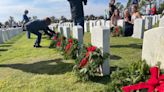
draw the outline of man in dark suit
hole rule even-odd
[[[40,44],[42,35],[39,31],[43,30],[45,33],[51,37],[54,36],[52,35],[56,33],[50,29],[49,28],[48,26],[52,23],[51,22],[50,18],[45,18],[47,19],[40,20],[36,20],[29,22],[25,24],[25,29],[30,32],[38,36],[37,37],[37,38],[34,44],[34,47],[39,48],[37,47],[41,47]]]
[[[87,0],[68,0],[70,4],[71,10],[72,19],[74,23],[74,25],[79,25],[83,27],[83,35],[84,33],[84,15],[83,4],[84,2],[84,5],[87,5]]]

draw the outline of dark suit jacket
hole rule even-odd
[[[73,21],[75,19],[77,19],[83,17],[84,17],[83,2],[86,6],[87,2],[87,0],[68,0],[70,4],[71,9],[71,13]]]

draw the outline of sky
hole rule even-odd
[[[27,16],[38,16],[39,19],[47,17],[53,16],[57,17],[64,16],[68,18],[71,18],[70,10],[70,6],[67,0],[1,0],[0,5],[0,21],[3,22],[9,19],[9,16],[13,16],[16,21],[22,20],[22,16],[24,12],[25,9],[29,10],[29,15]],[[104,10],[108,8],[108,6],[109,0],[88,0],[88,2],[87,6],[84,6],[85,15],[89,15],[91,14],[98,15],[102,15],[104,14]],[[115,0],[124,4],[124,5],[126,4],[128,0]]]

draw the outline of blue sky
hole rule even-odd
[[[70,18],[71,17],[69,3],[68,4],[67,0],[2,0],[0,4],[0,21],[5,22],[3,21],[8,20],[9,16],[13,16],[15,19],[16,20],[20,20],[22,19],[22,15],[25,9],[28,9],[30,11],[29,16],[38,16],[38,18],[42,18],[50,16],[54,16],[58,17],[62,15],[68,17],[66,18]],[[88,5],[84,7],[85,13],[86,15],[91,14],[98,15],[102,15],[104,14],[104,10],[109,7],[108,6],[109,0],[88,0]],[[115,0],[123,3],[123,4],[127,3],[127,0]]]

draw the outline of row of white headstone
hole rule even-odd
[[[134,38],[143,39],[144,35],[144,31],[147,30],[152,29],[152,27],[156,24],[157,24],[160,19],[160,16],[162,15],[156,15],[152,16],[143,16],[143,18],[141,19],[136,19],[134,22],[134,28],[132,37]]]
[[[91,41],[92,45],[98,47],[98,48],[102,48],[101,51],[102,49],[102,53],[109,53],[109,36],[110,32],[109,28],[99,26],[95,27],[92,29],[97,31],[93,31],[91,34]],[[82,47],[83,43],[83,28],[80,26],[73,26],[73,30],[72,30],[71,29],[67,24],[67,26],[59,25],[58,28],[58,32],[65,36],[66,38],[70,38],[71,34],[71,31],[72,31],[72,36],[73,38],[77,39],[79,43],[79,47]],[[101,70],[101,74],[102,76],[105,75],[109,75],[110,71],[109,63],[109,59],[106,59],[103,64],[100,70]]]
[[[150,66],[154,66],[155,65],[159,63],[157,62],[161,63],[161,66],[160,66],[163,70],[164,68],[164,15],[160,20],[159,27],[155,28],[149,30],[144,33],[143,45],[142,54],[142,60],[145,60]]]
[[[0,29],[0,44],[5,42],[9,40],[13,37],[17,35],[22,32],[22,28],[9,28],[7,29]]]
[[[152,28],[159,20],[161,15],[155,15],[151,16],[143,16],[143,18],[141,19],[136,19],[134,22],[134,26],[133,33],[132,37],[134,38],[143,39],[144,35],[145,28],[147,30],[148,30]],[[111,26],[111,24],[109,20],[105,21],[107,20],[100,19],[102,20],[93,20],[85,21],[84,26],[84,31],[86,32],[90,32],[91,34],[93,30],[94,32],[94,27],[97,27],[98,26],[110,28]],[[125,20],[121,19],[117,21],[117,25],[120,26],[124,29],[125,25],[124,21]],[[63,26],[67,26],[70,27],[71,31],[73,28],[73,23],[69,22],[66,22],[59,25]],[[55,25],[57,25],[56,23]]]

